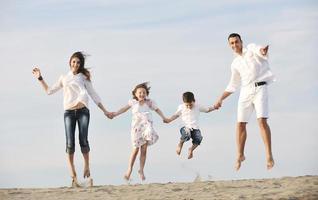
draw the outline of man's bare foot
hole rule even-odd
[[[235,170],[238,171],[239,170],[241,166],[241,161],[242,163],[245,159],[245,156],[243,155],[241,156],[239,156],[236,162],[235,166]]]
[[[267,159],[267,169],[269,170],[273,168],[275,163],[274,162],[273,158],[271,157]]]
[[[83,177],[85,178],[89,178],[90,176],[90,170],[87,166],[86,168],[85,166],[84,171]]]
[[[143,171],[139,170],[138,171],[138,172],[142,181],[146,181],[144,180],[146,179]]]
[[[192,148],[189,148],[189,150],[188,159],[194,158],[193,157],[193,152]]]
[[[179,143],[176,150],[177,155],[180,155],[181,153],[182,148],[182,144],[180,143]]]

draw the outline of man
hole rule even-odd
[[[217,109],[221,107],[224,100],[241,86],[241,88],[238,106],[236,134],[237,152],[237,158],[235,166],[235,170],[239,170],[241,166],[241,162],[245,161],[244,149],[247,136],[246,125],[254,109],[255,110],[262,138],[264,142],[266,151],[267,169],[271,169],[274,165],[274,161],[271,148],[271,133],[270,128],[267,123],[268,113],[268,98],[267,85],[276,80],[268,65],[268,45],[264,47],[257,46],[254,44],[249,44],[247,48],[243,48],[243,42],[239,34],[233,33],[228,36],[228,41],[230,46],[235,53],[235,57],[231,65],[231,78],[229,83],[221,97],[217,101],[214,106]]]

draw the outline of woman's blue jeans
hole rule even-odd
[[[64,114],[65,133],[66,137],[66,152],[69,154],[73,154],[75,151],[75,135],[76,123],[78,124],[79,134],[79,141],[82,153],[87,153],[91,150],[90,149],[88,141],[88,130],[90,115],[89,110],[85,107],[83,108],[72,110],[66,110]]]

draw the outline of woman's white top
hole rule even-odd
[[[86,76],[84,74],[80,73],[79,73],[75,75],[70,71],[69,73],[65,75],[61,75],[59,79],[53,86],[48,88],[47,92],[48,96],[56,92],[62,88],[63,88],[64,104],[63,102],[64,108],[64,110],[67,110],[75,106],[80,102],[84,104],[87,108],[88,106],[89,99],[89,95],[97,105],[101,102],[101,100],[99,96],[94,89],[92,85],[91,81],[87,80]]]

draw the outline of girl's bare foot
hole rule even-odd
[[[241,166],[241,161],[242,163],[245,159],[245,156],[243,155],[241,156],[239,156],[236,162],[235,167],[236,171],[238,171],[239,170]]]
[[[126,174],[125,173],[124,178],[126,181],[130,181],[130,177],[132,170],[131,168],[128,168]]]
[[[144,180],[146,179],[143,171],[139,170],[138,172],[142,181],[146,181]]]
[[[130,181],[130,177],[127,173],[126,175],[125,173],[124,178],[126,181]]]
[[[189,148],[189,150],[188,159],[194,158],[193,157],[193,152],[192,148]]]
[[[268,170],[272,169],[275,163],[274,162],[273,158],[271,157],[267,159],[267,168]]]

